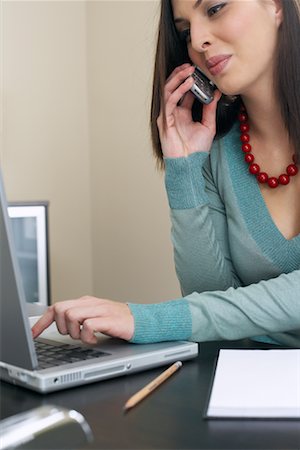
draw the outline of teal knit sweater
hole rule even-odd
[[[296,347],[300,347],[300,234],[290,240],[285,239],[274,223],[265,204],[256,180],[246,169],[240,146],[239,129],[236,125],[224,138],[215,142],[210,153],[195,153],[187,157],[165,159],[166,175],[166,187],[171,210],[172,236],[176,270],[182,292],[182,298],[148,305],[129,304],[135,323],[135,332],[131,342],[140,343],[187,339],[199,342],[222,339],[233,340],[248,337]]]

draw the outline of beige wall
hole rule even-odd
[[[158,10],[158,1],[13,1],[2,1],[2,83],[4,90],[2,101],[3,116],[0,154],[9,200],[30,200],[45,199],[50,201],[50,251],[53,300],[75,297],[86,293],[126,301],[157,301],[178,296],[179,290],[173,267],[173,259],[169,235],[169,214],[163,186],[163,176],[157,173],[152,156],[148,125],[155,32]]]

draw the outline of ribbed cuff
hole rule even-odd
[[[140,344],[167,341],[172,341],[185,340],[189,339],[192,333],[192,320],[188,302],[182,299],[177,300],[173,300],[156,304],[136,304],[128,303],[128,305],[134,318],[135,330],[134,334],[130,342]]]
[[[169,203],[171,209],[188,209],[196,207],[200,205],[208,203],[208,199],[205,190],[205,181],[202,172],[203,165],[208,156],[208,152],[196,152],[187,157],[171,158],[165,158],[165,182]]]

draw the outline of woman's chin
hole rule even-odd
[[[240,95],[240,92],[235,85],[233,85],[230,83],[225,83],[219,82],[221,83],[216,83],[216,85],[218,89],[224,95],[228,96],[232,96],[232,97]]]

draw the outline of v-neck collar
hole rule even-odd
[[[249,231],[256,242],[266,256],[276,263],[284,272],[288,272],[299,269],[300,253],[300,234],[289,240],[284,237],[274,222],[265,202],[258,185],[257,180],[246,170],[243,154],[241,150],[239,126],[236,123],[233,128],[223,139],[222,151],[226,154],[232,186],[242,215]]]

